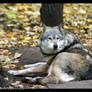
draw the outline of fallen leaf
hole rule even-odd
[[[5,58],[5,63],[12,61],[11,60],[7,55]]]
[[[8,37],[15,37],[16,35],[12,32],[10,32],[5,35]]]
[[[15,68],[22,70],[20,69],[24,69],[24,66],[22,65],[19,65]]]
[[[8,11],[7,13],[6,11],[6,15],[12,18],[16,18],[17,15],[15,15],[17,14],[12,11]]]
[[[63,26],[65,27],[63,28],[68,29],[68,26],[66,25]]]
[[[33,36],[33,39],[38,39],[40,37],[38,36]]]
[[[8,55],[9,53],[9,51],[7,50],[3,50],[3,55]]]
[[[21,41],[24,42],[30,42],[28,41],[32,38],[30,37],[23,37],[25,38]]]
[[[20,58],[22,54],[20,53],[15,53],[14,58],[15,59],[19,58],[19,56]]]
[[[92,50],[89,50],[89,52],[92,56]]]
[[[8,77],[5,77],[4,80],[8,81]]]
[[[8,68],[9,66],[9,69],[15,69],[16,67],[16,65],[14,64],[9,64]]]
[[[37,88],[41,88],[41,85],[35,85],[32,87]]]

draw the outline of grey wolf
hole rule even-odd
[[[25,69],[21,70],[9,70],[8,73],[15,75],[24,75],[28,73],[31,73],[35,75],[43,74],[43,73],[47,72],[48,75],[44,77],[40,77],[38,76],[33,78],[31,77],[26,77],[26,79],[31,80],[31,82],[35,83],[36,82],[43,84],[43,85],[49,83],[62,83],[76,80],[89,79],[89,74],[91,79],[91,73],[92,57],[88,51],[88,50],[84,48],[84,47],[80,42],[78,38],[72,33],[68,30],[58,27],[44,27],[43,31],[44,31],[39,40],[38,43],[42,53],[45,57],[46,58],[46,62],[33,64],[29,65],[24,65]]]

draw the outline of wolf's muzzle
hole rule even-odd
[[[54,50],[57,50],[58,46],[59,45],[53,45]]]

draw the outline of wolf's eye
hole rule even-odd
[[[55,38],[58,40],[59,38],[60,37]]]
[[[52,40],[52,38],[50,37],[47,38],[50,40]]]

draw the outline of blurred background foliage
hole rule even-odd
[[[42,27],[40,17],[40,12],[39,12],[41,5],[41,3],[8,3],[2,3],[4,4],[0,4],[0,47],[12,47],[29,46],[36,46],[37,44],[37,42],[36,42],[42,32]],[[85,46],[92,46],[92,13],[92,4],[90,3],[68,3],[64,4],[64,11],[63,9],[64,15],[63,13],[64,28],[69,29],[71,29],[72,32],[74,32]]]

